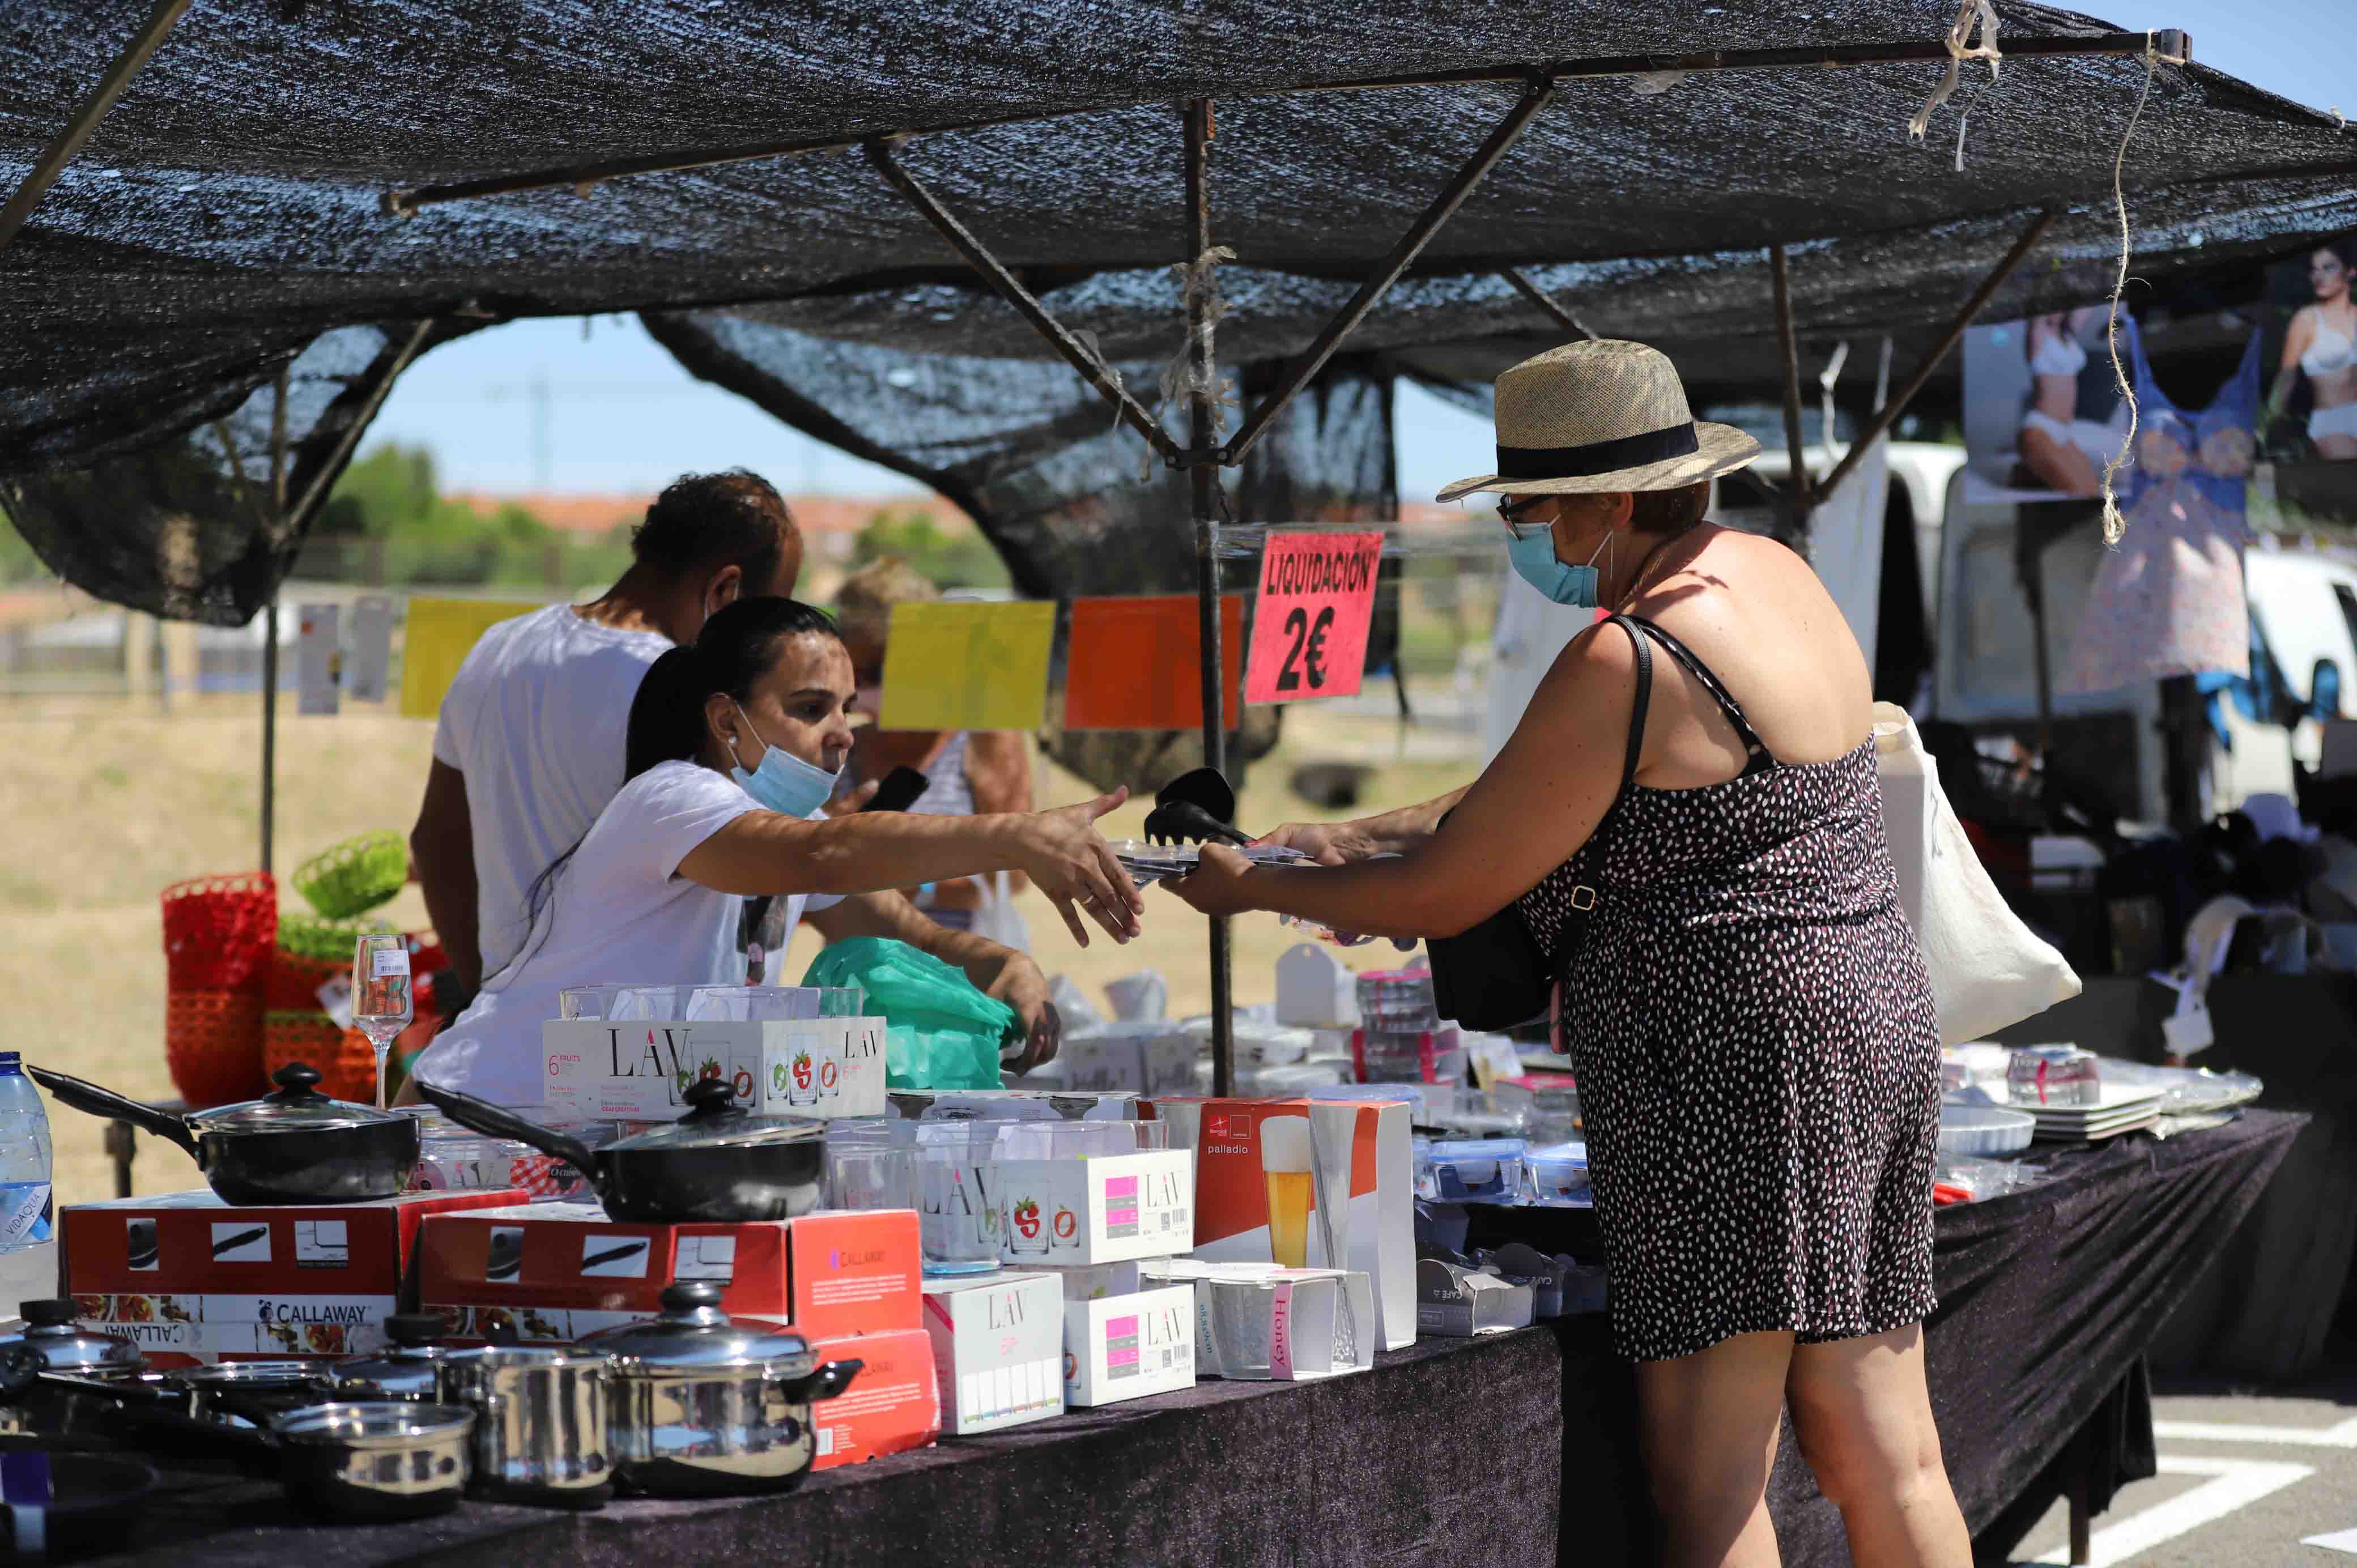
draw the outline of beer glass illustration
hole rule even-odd
[[[1304,1116],[1268,1117],[1260,1122],[1261,1160],[1265,1182],[1271,1252],[1274,1262],[1287,1267],[1307,1267],[1308,1228],[1316,1198],[1310,1122]]]

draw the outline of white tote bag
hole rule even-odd
[[[1918,936],[1937,1004],[1943,1045],[1976,1041],[2080,993],[2083,983],[2060,952],[2038,938],[2013,912],[1991,880],[1941,788],[1936,762],[1924,749],[1911,717],[1895,704],[1878,703],[1873,714],[1884,822],[1907,918]]]
[[[1010,891],[1008,875],[1002,871],[990,877],[978,878],[984,887],[981,901],[976,908],[970,928],[971,933],[1027,954],[1030,951],[1030,936],[1027,920],[1017,907]]]

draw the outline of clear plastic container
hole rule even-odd
[[[1359,1055],[1368,1082],[1420,1082],[1433,1084],[1454,1084],[1463,1081],[1467,1058],[1454,1026],[1440,1026],[1397,1033],[1370,1026],[1362,1031]]]
[[[1523,1140],[1512,1138],[1434,1142],[1428,1146],[1437,1196],[1446,1202],[1513,1203],[1522,1197]]]
[[[1401,971],[1363,973],[1356,981],[1357,998],[1362,1025],[1370,1034],[1413,1034],[1437,1029],[1441,1022],[1436,1011],[1431,976],[1428,972]]]
[[[1423,1134],[1411,1137],[1412,1185],[1414,1196],[1417,1198],[1436,1201],[1439,1196],[1430,1154],[1431,1140]]]
[[[1533,1202],[1547,1207],[1585,1207],[1591,1201],[1587,1146],[1583,1141],[1527,1147],[1523,1158],[1525,1186]]]

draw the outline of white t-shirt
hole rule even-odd
[[[484,633],[463,663],[441,705],[433,756],[464,774],[478,885],[479,944],[486,980],[504,966],[523,943],[528,890],[542,872],[580,839],[623,783],[628,714],[644,671],[672,643],[659,633],[604,628],[561,604],[499,623]]]
[[[763,809],[727,776],[693,762],[669,760],[633,779],[614,796],[554,881],[534,937],[512,969],[487,979],[484,991],[419,1060],[416,1071],[425,1079],[503,1105],[533,1105],[544,1099],[541,1026],[559,1015],[559,990],[591,983],[742,984],[746,969],[737,941],[744,900],[677,875],[686,854],[739,816]],[[808,908],[823,908],[840,900],[833,897],[792,895],[787,904],[788,934]]]

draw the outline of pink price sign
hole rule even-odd
[[[1301,532],[1270,534],[1264,558],[1248,665],[1245,701],[1255,704],[1355,694],[1360,691],[1383,543],[1381,532],[1343,533]]]

